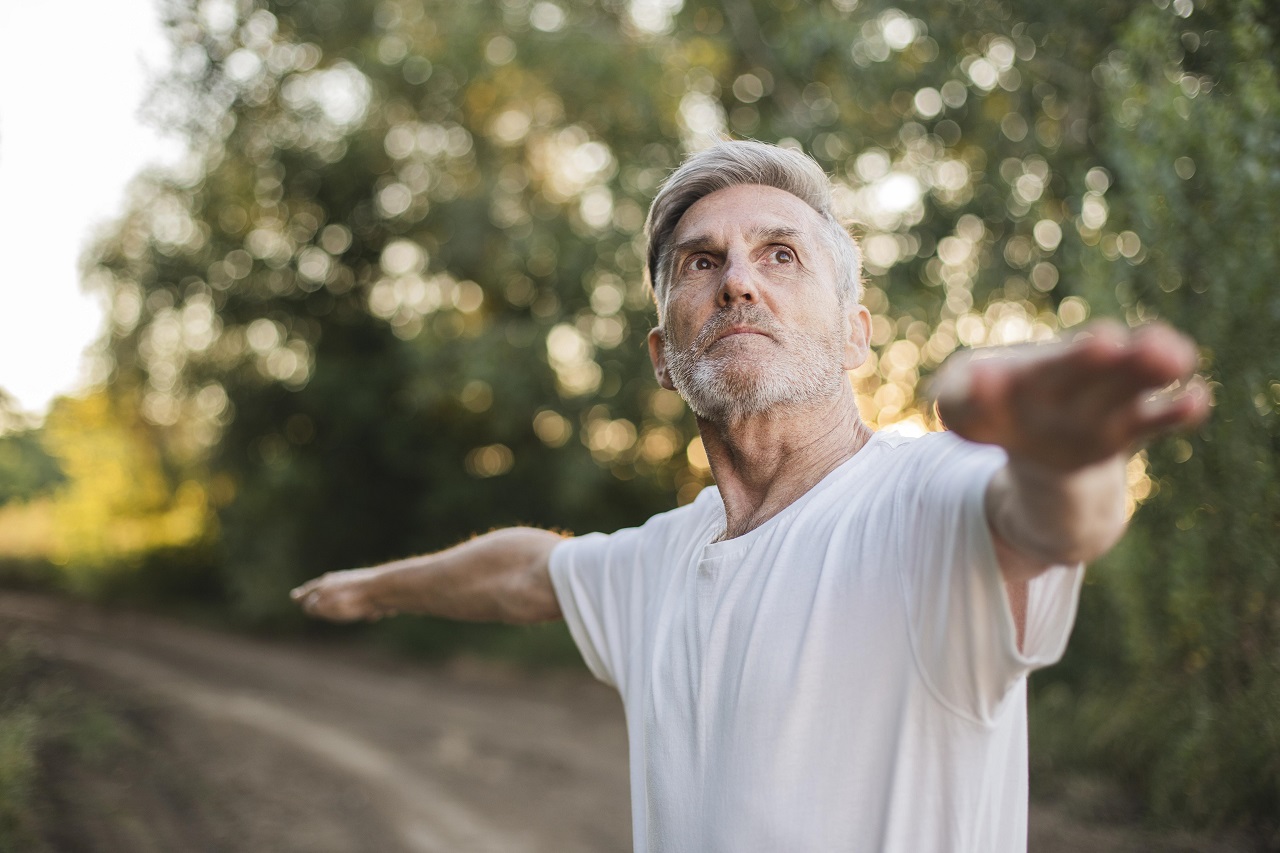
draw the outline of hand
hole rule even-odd
[[[396,616],[396,611],[377,603],[373,596],[373,582],[379,573],[379,569],[364,568],[326,573],[292,590],[290,596],[310,616],[341,622],[349,622],[363,620],[373,621],[389,616]]]
[[[948,361],[936,377],[932,389],[941,418],[948,427],[966,439],[1003,446],[1013,458],[1030,461],[1061,472],[1074,471],[1132,451],[1137,444],[1169,430],[1193,427],[1206,417],[1209,407],[1207,390],[1201,379],[1193,376],[1197,355],[1192,341],[1164,324],[1154,324],[1132,331],[1114,323],[1094,323],[1067,343],[1004,348],[965,354]]]

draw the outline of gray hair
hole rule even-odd
[[[751,140],[725,140],[690,155],[662,186],[651,205],[645,227],[647,239],[647,273],[657,301],[661,305],[670,274],[671,239],[681,218],[700,199],[719,190],[738,185],[764,185],[788,192],[807,204],[820,216],[823,226],[819,235],[831,252],[837,274],[836,288],[843,302],[859,302],[862,294],[861,254],[855,240],[839,222],[832,208],[830,181],[817,163],[804,153]]]

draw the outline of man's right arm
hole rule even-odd
[[[467,621],[494,621],[512,624],[530,624],[563,618],[549,572],[550,553],[564,537],[549,531],[530,528],[509,528],[488,533],[439,553],[409,558],[374,567],[327,573],[293,590],[291,596],[308,615],[336,621],[372,620],[400,613],[427,615]]]

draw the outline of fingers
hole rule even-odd
[[[971,359],[959,364],[931,388],[939,416],[947,428],[972,441],[988,443],[999,443],[1002,435],[1008,427],[1007,408],[1002,402],[1010,393],[1011,372],[1008,365],[995,360],[985,361]]]
[[[317,578],[291,590],[290,595],[291,600],[298,604],[305,613],[310,616],[319,616],[317,610],[320,597],[318,589],[321,579]]]
[[[1095,323],[1065,343],[1012,349],[996,348],[990,356],[967,355],[946,363],[930,389],[939,415],[947,427],[969,440],[1000,445],[1012,452],[1062,468],[1079,467],[1116,454],[1129,452],[1134,445],[1167,431],[1193,427],[1205,418],[1210,407],[1204,383],[1192,377],[1199,356],[1193,341],[1166,325],[1154,324],[1132,331],[1114,322]]]
[[[1132,340],[1134,348],[1153,370],[1161,370],[1179,376],[1189,376],[1196,366],[1198,358],[1198,353],[1194,341],[1189,337],[1164,324],[1153,323],[1139,328],[1133,332]]]
[[[290,599],[296,602],[303,602],[307,596],[316,586],[318,579],[314,579],[290,591]]]
[[[1056,351],[1047,351],[1042,363],[1025,372],[1025,379],[1042,393],[1063,398],[1074,396],[1082,403],[1092,400],[1104,406],[1110,406],[1144,388],[1154,388],[1167,384],[1170,380],[1138,352],[1128,331],[1113,323],[1093,325]]]
[[[290,591],[290,599],[299,604],[308,615],[319,615],[318,610],[323,597],[322,592],[325,585],[332,578],[330,573],[314,579]]]
[[[290,598],[299,604],[305,614],[310,616],[338,622],[349,622],[363,620],[373,621],[397,614],[394,610],[379,607],[370,601],[362,583],[366,576],[363,570],[342,572],[331,572],[308,582],[290,591]]]
[[[1154,323],[1129,332],[1109,327],[1097,338],[1080,342],[1080,346],[1094,351],[1085,357],[1094,361],[1094,375],[1081,377],[1082,386],[1086,391],[1091,384],[1096,416],[1114,426],[1113,440],[1127,448],[1165,432],[1193,427],[1202,421],[1210,411],[1207,390],[1202,380],[1194,376],[1199,354],[1193,340],[1166,325]]]
[[[322,584],[325,578],[318,578],[290,591],[290,598],[300,605],[304,613],[314,617],[329,618],[324,607],[324,596],[322,592]]]
[[[1133,437],[1134,442],[1144,441],[1169,432],[1193,428],[1206,420],[1210,410],[1210,400],[1207,385],[1201,377],[1193,377],[1175,389],[1168,389],[1134,404],[1128,431]]]
[[[1189,339],[1166,326],[1151,326],[1136,330],[1113,372],[1116,394],[1130,396],[1153,390],[1163,389],[1175,383],[1184,383],[1191,378],[1198,356],[1195,346]]]
[[[1126,407],[1152,392],[1189,381],[1196,365],[1198,353],[1192,340],[1164,324],[1153,324],[1131,331],[1113,322],[1105,322],[1092,325],[1057,352],[1046,349],[1042,363],[1028,366],[1023,375],[1023,391],[1043,397],[1069,400],[1080,410],[1094,409],[1097,416]]]
[[[1152,325],[1135,331],[1122,356],[1107,373],[1105,384],[1100,385],[1102,392],[1101,402],[1106,408],[1119,413],[1124,425],[1125,437],[1132,443],[1143,441],[1163,432],[1195,426],[1207,416],[1209,409],[1208,393],[1203,381],[1193,375],[1198,356],[1195,346],[1189,338],[1164,325]]]

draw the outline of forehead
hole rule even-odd
[[[685,212],[672,235],[673,243],[705,238],[726,238],[778,229],[797,229],[807,231],[820,227],[820,216],[805,202],[788,192],[772,187],[752,184],[728,187],[709,194],[700,199]]]

